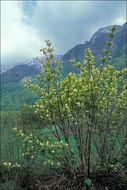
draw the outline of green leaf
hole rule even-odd
[[[84,182],[84,183],[87,187],[91,187],[92,184],[92,180],[88,178],[86,178]]]

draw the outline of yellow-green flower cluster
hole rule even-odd
[[[5,162],[3,164],[4,167],[11,168],[18,168],[22,166],[18,163]]]
[[[57,167],[55,166],[61,166],[60,162],[56,162],[53,160],[48,159],[48,160],[43,163],[44,166],[51,166],[49,167],[53,166]]]
[[[63,155],[64,157],[65,151],[68,155],[70,153],[70,149],[68,144],[63,142],[64,141],[56,142],[58,141],[54,142],[47,141],[45,142],[41,142],[41,140],[39,144],[40,146],[40,154],[44,155],[43,156],[48,154],[49,155],[53,158],[62,160]],[[55,161],[55,165],[57,164]]]
[[[12,131],[18,135],[18,137],[23,138],[24,138],[25,134],[24,134],[22,129],[19,130],[19,129],[15,127],[11,130],[14,130]]]
[[[36,152],[40,151],[37,149],[39,149],[39,145],[40,141],[37,133],[35,132],[34,134],[28,131],[26,133],[21,129],[18,130],[17,128],[13,128],[14,133],[18,136],[22,144],[22,156],[28,159],[29,157],[29,159],[33,159],[39,155],[37,155],[38,153]]]

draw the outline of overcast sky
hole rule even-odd
[[[3,0],[1,3],[1,46],[2,64],[16,64],[21,63],[26,60],[35,56],[39,55],[39,51],[44,42],[45,39],[50,39],[52,42],[57,54],[63,54],[77,44],[83,43],[87,40],[89,40],[92,36],[99,28],[114,24],[118,24],[122,25],[126,20],[126,10],[125,1],[66,1],[6,1]]]

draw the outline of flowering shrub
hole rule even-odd
[[[78,76],[74,73],[69,73],[66,78],[62,79],[60,74],[62,62],[61,61],[55,62],[54,58],[53,49],[50,42],[47,40],[47,47],[41,50],[47,58],[44,67],[44,71],[39,78],[41,85],[35,84],[29,80],[26,86],[34,91],[39,97],[39,98],[32,107],[40,118],[43,126],[48,128],[59,142],[64,138],[64,142],[67,143],[68,147],[72,147],[71,139],[73,138],[75,142],[75,151],[69,151],[70,157],[68,158],[78,165],[83,173],[87,172],[89,178],[90,172],[90,166],[95,167],[98,163],[100,167],[113,162],[117,154],[117,160],[119,157],[119,153],[125,148],[124,143],[124,138],[119,138],[126,133],[125,132],[126,98],[126,80],[127,68],[118,71],[110,64],[111,60],[111,56],[109,50],[104,50],[104,57],[99,58],[102,63],[99,68],[95,66],[94,59],[90,49],[86,49],[85,54],[85,63],[78,63],[74,60],[72,61],[80,70],[80,75]],[[56,149],[52,151],[55,159]],[[70,165],[70,167],[73,167],[72,162],[67,161]],[[108,47],[111,46],[111,43],[107,43]],[[47,150],[51,153],[50,149]],[[61,154],[57,151],[58,155]],[[66,151],[66,157],[68,155]]]
[[[109,40],[107,44],[108,48],[104,52],[104,56],[100,58],[101,63],[99,67],[95,67],[94,58],[90,49],[85,49],[84,63],[78,63],[74,60],[72,61],[75,66],[79,68],[81,74],[70,73],[63,79],[61,75],[62,67],[62,60],[57,60],[56,62],[53,48],[50,41],[46,41],[46,48],[42,48],[41,50],[46,57],[44,67],[43,65],[44,70],[38,78],[38,83],[32,82],[31,80],[27,82],[26,86],[36,93],[39,97],[35,104],[30,107],[34,112],[41,124],[37,132],[36,128],[31,135],[30,129],[25,131],[21,130],[13,129],[17,134],[22,143],[23,149],[23,155],[28,162],[35,158],[39,160],[39,156],[43,156],[47,158],[42,164],[45,165],[63,167],[75,173],[79,169],[80,173],[87,177],[89,179],[91,170],[97,167],[102,168],[108,164],[113,164],[118,162],[121,154],[125,149],[126,141],[125,143],[126,129],[125,125],[126,115],[126,82],[127,68],[117,71],[111,64],[111,57],[109,49],[112,44]],[[41,130],[47,129],[51,132],[48,136],[49,140],[43,139],[42,140]],[[110,33],[114,35],[114,27]],[[111,40],[113,35],[109,35]]]

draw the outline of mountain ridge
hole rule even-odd
[[[79,44],[74,47],[68,51],[68,52],[63,55],[63,60],[65,63],[65,65],[68,64],[68,70],[65,71],[67,72],[71,72],[72,67],[70,63],[69,62],[70,59],[74,59],[78,61],[82,62],[84,58],[84,52],[86,48],[90,48],[95,58],[95,60],[97,63],[98,66],[99,64],[99,57],[102,56],[103,52],[102,52],[106,47],[106,42],[109,41],[108,36],[107,34],[111,31],[111,27],[113,26],[106,26],[108,27],[104,27],[96,31],[90,39],[91,40],[87,41],[83,44]],[[122,54],[126,55],[126,47],[124,48],[125,43],[126,45],[126,37],[127,27],[127,23],[124,23],[122,26],[118,25],[117,24],[117,28],[115,36],[113,40],[113,46],[111,50],[111,55],[112,53],[113,60],[115,60],[115,58],[122,56]],[[119,51],[121,50],[122,52]],[[70,66],[70,70],[69,68]]]

